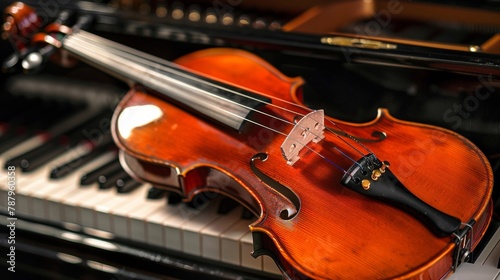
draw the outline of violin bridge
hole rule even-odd
[[[283,157],[287,160],[287,164],[292,165],[300,158],[299,153],[308,143],[312,142],[317,143],[324,138],[324,110],[316,110],[318,111],[313,111],[306,115],[297,122],[284,141],[281,146],[281,150]]]

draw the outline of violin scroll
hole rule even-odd
[[[35,10],[21,2],[16,2],[4,9],[4,22],[2,26],[2,39],[6,40],[10,39],[13,44],[15,44],[16,49],[21,50],[26,48],[29,39],[38,31],[42,24],[40,17],[36,14]]]
[[[2,26],[2,38],[10,40],[15,52],[3,61],[2,66],[2,71],[6,73],[25,72],[35,72],[40,70],[45,63],[49,59],[58,64],[65,67],[70,67],[74,66],[77,60],[68,55],[61,48],[61,41],[63,37],[73,32],[73,30],[88,26],[91,20],[90,16],[80,16],[72,28],[66,26],[75,21],[72,12],[64,11],[58,14],[54,22],[46,26],[42,32],[40,32],[42,21],[41,17],[37,15],[34,9],[20,2],[16,2],[8,7],[4,13],[5,22]]]

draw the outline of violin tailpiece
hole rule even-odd
[[[461,221],[457,218],[442,212],[423,201],[409,191],[389,169],[389,163],[380,161],[374,154],[368,154],[351,166],[342,179],[342,184],[354,191],[385,202],[392,205],[400,208],[411,214],[425,224],[435,233],[440,236],[447,236],[457,231],[461,225]]]

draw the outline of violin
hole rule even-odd
[[[181,195],[185,201],[191,201],[201,193],[216,193],[233,198],[258,216],[258,220],[249,226],[253,236],[254,256],[271,255],[286,279],[441,279],[453,272],[461,262],[465,262],[485,233],[492,215],[491,195],[493,183],[492,170],[486,158],[474,144],[454,132],[433,126],[399,120],[391,116],[387,110],[380,109],[377,118],[368,123],[354,124],[325,116],[323,111],[309,108],[303,103],[302,78],[288,78],[267,62],[247,51],[225,48],[206,49],[186,55],[172,63],[102,38],[83,30],[78,24],[71,28],[61,22],[46,28],[45,32],[32,35],[31,40],[34,45],[67,51],[76,57],[132,83],[131,89],[118,104],[112,119],[113,137],[120,150],[120,162],[129,174],[136,179]],[[9,24],[5,33],[12,37],[20,32],[19,18],[34,14],[23,4],[15,3],[16,8],[5,11]],[[25,59],[37,52],[23,51]]]

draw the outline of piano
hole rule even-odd
[[[167,197],[164,192],[149,185],[136,182],[127,175],[118,162],[116,148],[111,139],[109,127],[111,111],[102,100],[119,96],[120,90],[111,87],[104,89],[96,85],[89,86],[77,81],[70,84],[66,81],[59,85],[60,100],[75,88],[82,95],[93,95],[101,106],[83,102],[53,100],[43,94],[43,84],[47,83],[53,86],[59,82],[46,77],[22,77],[7,82],[7,91],[16,93],[2,95],[2,134],[0,142],[3,150],[1,158],[3,169],[0,196],[7,202],[9,196],[15,198],[15,207],[9,208],[7,203],[2,203],[2,219],[8,222],[9,212],[15,213],[15,242],[18,258],[16,268],[22,271],[31,269],[20,264],[33,240],[39,240],[43,245],[28,253],[37,257],[52,257],[59,261],[110,273],[134,273],[134,269],[125,265],[117,266],[115,262],[129,258],[163,264],[165,273],[158,269],[142,272],[149,277],[162,277],[173,267],[193,266],[193,275],[200,273],[229,279],[241,277],[242,273],[234,273],[234,266],[250,271],[251,278],[274,277],[277,271],[274,262],[253,259],[250,255],[241,252],[251,252],[252,241],[248,226],[254,218],[240,206],[223,198],[206,196],[199,198],[197,207],[186,205],[173,196]],[[227,271],[161,255],[166,251],[175,251],[212,261],[227,263]],[[15,194],[9,195],[8,177],[13,166],[17,174]],[[70,247],[55,249],[44,248],[58,238]],[[40,267],[32,276],[38,277],[51,274]],[[111,260],[102,259],[101,254],[123,254]],[[10,231],[4,232],[2,244],[6,246]],[[81,247],[88,247],[83,252],[87,251],[85,259],[81,254]],[[27,265],[38,266],[30,260]],[[47,250],[51,250],[53,254],[45,255]],[[185,271],[181,276],[191,275]]]
[[[48,63],[33,73],[7,73],[0,76],[0,221],[1,269],[1,276],[13,277],[8,268],[14,266],[19,279],[281,279],[280,272],[270,257],[251,258],[252,238],[247,226],[257,218],[235,202],[219,195],[202,194],[191,203],[183,203],[178,196],[130,178],[117,161],[117,150],[109,131],[111,113],[128,87],[120,81],[83,63],[67,68]],[[52,19],[57,11],[64,9],[91,14],[95,18],[90,30],[100,35],[167,59],[172,59],[195,50],[213,46],[239,47],[257,53],[289,76],[302,76],[307,82],[304,91],[307,103],[314,107],[322,107],[333,117],[355,122],[372,120],[378,107],[387,107],[396,118],[448,127],[471,139],[488,157],[497,177],[500,171],[500,114],[496,107],[500,98],[500,63],[494,60],[489,66],[485,61],[499,54],[500,21],[488,22],[489,13],[500,12],[493,1],[478,1],[473,8],[459,1],[444,7],[450,10],[447,20],[434,25],[429,18],[398,18],[393,10],[391,25],[383,26],[389,1],[377,1],[372,11],[325,21],[343,9],[361,10],[362,1],[273,2],[267,1],[78,1],[50,6],[27,2]],[[493,198],[496,207],[489,231],[468,262],[458,267],[450,279],[464,279],[480,270],[482,279],[497,279],[500,274],[499,264],[500,258],[498,222],[499,188],[495,186]],[[415,61],[392,58],[390,48],[377,56],[369,51],[381,42],[372,37],[384,38],[393,45],[408,43],[413,47],[439,47],[442,53],[469,50],[470,56],[441,57],[441,53],[429,53],[428,58],[455,60],[456,64],[434,65],[416,52]],[[335,44],[340,49],[361,43],[358,52],[333,52],[321,44],[312,44],[308,39],[330,32],[343,34]],[[356,42],[348,37],[371,22],[385,28],[377,34],[365,32],[368,41]],[[464,19],[457,25],[453,16],[467,11],[483,15],[486,23]],[[470,98],[478,88],[492,93],[475,108]],[[467,109],[459,122],[442,113],[461,105]],[[0,57],[3,62],[12,51],[7,41],[1,41]],[[401,7],[426,10],[432,2],[418,1]],[[9,183],[14,179],[16,190],[9,192]],[[8,207],[14,198],[16,207]],[[485,56],[475,56],[479,49]],[[456,65],[469,65],[461,70]]]

